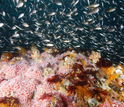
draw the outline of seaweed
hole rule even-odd
[[[55,83],[61,81],[61,79],[59,75],[55,75],[51,76],[51,77],[47,79],[47,82],[51,82]]]
[[[13,53],[10,52],[6,53],[2,53],[1,60],[2,61],[6,61],[7,62],[11,60],[12,58],[20,56],[19,55],[19,53]]]
[[[69,85],[68,87],[68,91],[67,89],[68,93],[72,93],[70,94],[74,93],[74,92],[77,88],[74,86]]]
[[[90,90],[93,94],[93,98],[94,96],[97,100],[97,101],[101,102],[105,102],[106,97],[108,96],[108,92],[107,91],[102,89],[102,88],[99,87],[99,88],[90,89]]]
[[[0,107],[1,107],[1,105],[4,107],[4,106],[7,107],[20,107],[20,103],[18,99],[11,96],[12,97],[8,97],[4,96],[6,97],[1,97],[0,100]]]
[[[112,66],[113,62],[111,62],[108,60],[101,58],[98,62],[97,60],[96,66],[99,67],[103,67],[107,68]]]

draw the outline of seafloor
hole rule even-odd
[[[3,53],[1,58],[0,65],[0,107],[107,107],[124,107],[124,79],[124,65],[117,65],[109,61],[102,58],[100,53],[92,51],[92,54],[87,55],[88,52],[78,52],[72,49],[69,50],[63,53],[61,53],[54,48],[50,49],[46,48],[45,52],[41,53],[35,46],[31,46],[31,50],[26,50],[22,48],[16,53]]]
[[[15,0],[0,0],[0,54],[7,52],[14,52],[18,50],[17,47],[22,47],[30,49],[31,44],[35,46],[41,51],[43,51],[45,47],[49,44],[51,44],[60,51],[63,51],[71,47],[75,49],[77,48],[81,50],[85,48],[90,51],[95,51],[100,52],[102,57],[111,61],[117,64],[124,63],[124,29],[123,25],[124,21],[124,5],[123,0],[107,0],[109,1],[103,0],[59,0],[59,2],[56,0],[21,0],[23,1]],[[92,9],[87,7],[93,4],[97,4],[99,10],[98,13],[87,15]],[[23,3],[20,7],[18,6],[21,1]],[[114,11],[107,11],[110,9],[114,9]],[[53,12],[53,16],[49,14]],[[22,15],[24,16],[19,16]]]

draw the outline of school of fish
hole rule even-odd
[[[9,51],[12,52],[18,50],[18,47],[23,47],[28,48],[32,45],[37,46],[38,49],[42,51],[46,47],[54,47],[59,50],[63,50],[71,47],[75,49],[79,48],[80,49],[85,49],[97,51],[101,53],[103,57],[112,61],[116,63],[120,63],[124,64],[124,0],[0,0],[0,53]]]

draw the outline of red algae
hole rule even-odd
[[[110,98],[110,102],[107,100],[105,103],[101,104],[98,107],[124,107],[124,103],[121,102],[117,100],[115,100]],[[111,103],[110,103],[111,102]]]
[[[12,107],[78,107],[81,106],[86,107],[90,106],[97,107],[95,106],[101,107],[110,106],[114,107],[115,106],[123,107],[124,95],[123,96],[124,90],[122,85],[117,86],[115,82],[121,78],[122,82],[123,82],[124,73],[123,66],[119,65],[116,67],[112,66],[111,62],[102,58],[99,60],[101,54],[97,54],[100,56],[89,55],[92,56],[88,58],[89,53],[86,51],[86,55],[78,49],[78,53],[72,49],[66,52],[61,53],[53,47],[53,50],[49,49],[45,49],[45,52],[41,53],[36,47],[32,46],[31,50],[27,51],[21,47],[17,54],[11,53],[4,53],[1,59],[0,64],[0,107],[10,107],[12,106],[8,106],[11,102],[8,100],[12,99],[15,101]],[[108,85],[112,84],[121,90],[119,92]],[[112,93],[118,96],[113,98]],[[95,61],[93,61],[92,57],[95,58]],[[6,104],[5,101],[9,101]],[[119,101],[117,101],[118,99],[119,97]]]
[[[19,100],[16,98],[12,97],[8,97],[4,96],[6,97],[0,98],[0,107],[20,107]]]
[[[110,67],[111,67],[113,63],[108,60],[106,60],[102,58],[98,61],[97,61],[96,65],[98,66],[96,67],[107,67],[105,68]]]
[[[48,82],[54,82],[55,83],[61,80],[59,75],[53,75],[55,74],[52,75],[45,80]]]

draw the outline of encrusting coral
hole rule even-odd
[[[100,107],[109,106],[115,107],[113,106],[119,105],[124,106],[123,102],[124,98],[123,92],[124,93],[123,85],[124,79],[123,80],[124,74],[124,66],[120,64],[115,66],[109,61],[102,58],[100,54],[93,51],[89,57],[85,56],[83,52],[77,52],[72,49],[67,51],[63,53],[58,52],[56,49],[51,50],[46,48],[45,52],[41,53],[36,47],[32,46],[28,51],[23,48],[19,48],[19,52],[15,53],[3,53],[1,58],[0,65],[0,107],[24,107],[22,106],[31,107],[42,107],[40,106],[49,107],[81,107],[79,106],[86,107],[91,106],[96,107],[96,106]]]

